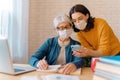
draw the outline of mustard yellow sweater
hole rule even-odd
[[[106,21],[100,18],[95,18],[94,24],[94,28],[87,32],[81,31],[76,33],[79,41],[80,41],[82,45],[90,49],[97,50],[101,50],[103,52],[103,56],[111,56],[116,55],[119,51],[120,53],[120,43],[119,41],[113,32],[111,28],[107,23]]]

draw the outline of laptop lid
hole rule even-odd
[[[12,59],[11,60],[10,50],[8,42],[8,39],[6,38],[0,38],[0,72],[9,74],[13,74],[13,75],[22,73],[32,71],[36,69],[32,67],[25,67],[17,66],[13,66]],[[17,69],[14,69],[15,68]]]

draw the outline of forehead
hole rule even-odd
[[[57,25],[59,26],[57,27],[68,26],[71,24],[67,21],[63,21],[65,22],[61,22]]]
[[[72,14],[72,18],[75,19],[77,19],[79,17],[85,17],[85,15],[79,12],[76,12]]]

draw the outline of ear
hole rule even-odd
[[[89,14],[86,14],[86,19],[90,18],[89,17]]]

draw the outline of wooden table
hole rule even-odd
[[[57,74],[55,73],[42,73],[38,71],[31,71],[33,72],[23,73],[25,74],[15,75],[16,76],[6,74],[0,73],[0,80],[22,80],[22,77],[31,76],[38,78],[35,80],[40,80],[40,76],[51,74]],[[90,68],[82,68],[82,73],[80,74],[72,74],[78,76],[79,76],[80,80],[92,80],[93,74],[93,73]],[[26,66],[26,65],[25,64],[25,66]],[[32,80],[32,79],[31,78],[31,80]]]

